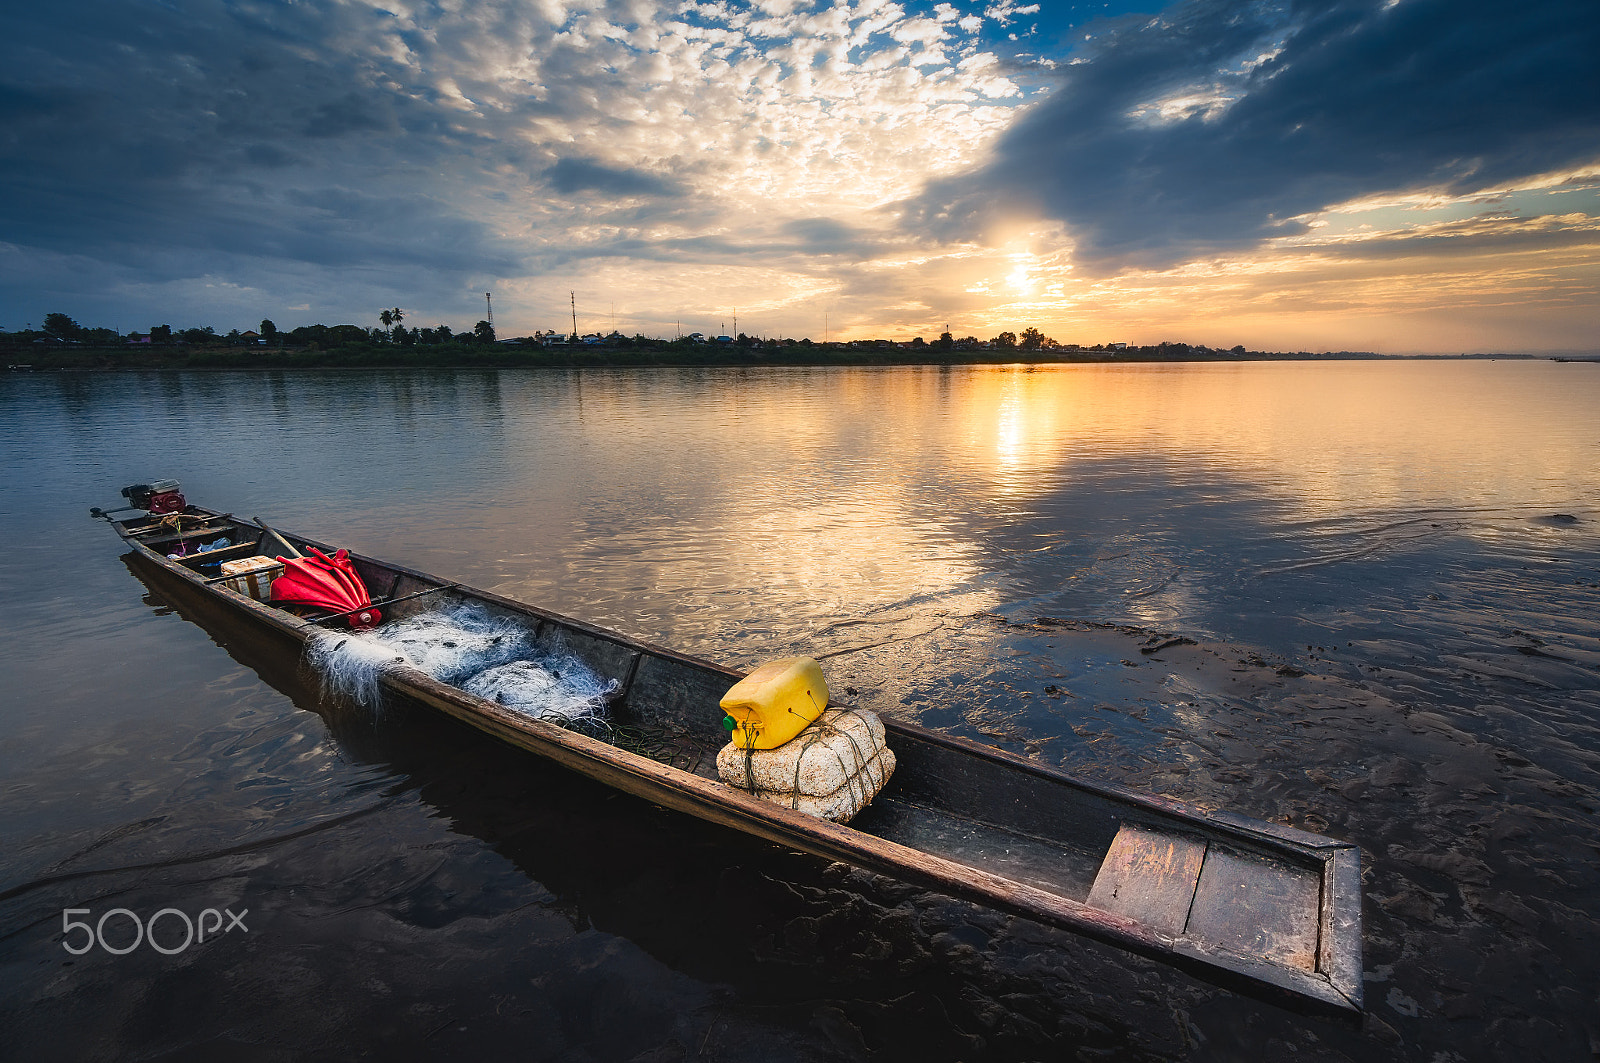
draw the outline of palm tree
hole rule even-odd
[[[381,323],[386,329],[395,323],[394,313],[389,309],[383,309],[378,316]]]
[[[401,323],[405,315],[403,310],[397,306],[388,311],[391,316],[393,324],[397,325]]]

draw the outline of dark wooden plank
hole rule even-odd
[[[128,531],[126,537],[140,537],[147,536],[165,529],[176,538],[180,532],[184,535],[207,534],[216,530],[221,525],[217,522],[230,521],[230,517],[218,515],[195,519],[185,518],[175,530],[171,525],[164,525],[159,522],[146,527]],[[160,540],[148,540],[154,542]]]
[[[1306,971],[1262,958],[1242,955],[1202,945],[1188,938],[1173,940],[1169,955],[1160,959],[1181,969],[1194,970],[1184,962],[1187,957],[1212,969],[1199,975],[1207,981],[1298,1011],[1360,1024],[1361,1012],[1320,973]]]
[[[738,673],[730,673],[694,667],[683,662],[645,653],[634,668],[624,707],[627,717],[644,725],[670,723],[683,725],[710,743],[713,752],[726,741],[721,725],[720,700],[739,677]]]
[[[1319,946],[1318,968],[1357,1010],[1363,1006],[1364,986],[1362,966],[1362,904],[1360,853],[1356,847],[1348,846],[1331,854],[1325,873],[1322,903],[1322,939]]]
[[[1308,971],[1317,969],[1320,914],[1321,876],[1310,871],[1250,854],[1245,854],[1212,845],[1205,856],[1185,934],[1196,941]]]
[[[897,750],[896,737],[915,742],[925,757],[941,753],[954,754],[946,762],[970,765],[969,774],[978,773],[980,764],[995,768],[1015,786],[1030,778],[1042,783],[1033,794],[1071,790],[1075,795],[1073,813],[1103,808],[1115,814],[1137,807],[1140,820],[1158,828],[1170,827],[1177,831],[1197,830],[1226,840],[1232,847],[1287,859],[1306,869],[1320,871],[1329,850],[1347,847],[1348,843],[1221,810],[1207,810],[1171,798],[1077,776],[1037,760],[1027,759],[969,739],[934,731],[890,717],[884,717],[891,747]],[[1104,830],[1103,846],[1109,845],[1122,821],[1114,818]],[[1028,814],[1027,797],[1022,798],[1017,813]],[[907,767],[903,757],[898,777]]]
[[[1090,906],[1132,918],[1168,935],[1179,936],[1186,926],[1208,844],[1202,839],[1153,831],[1130,823],[1120,829],[1098,872],[1087,901]]]
[[[1011,831],[1075,848],[1103,853],[1110,847],[1128,813],[1128,804],[1069,785],[1060,785],[1048,774],[1019,769],[1008,759],[971,756],[964,748],[936,740],[924,741],[927,732],[886,719],[887,741],[898,759],[893,784],[896,793],[913,802],[1004,827]]]
[[[1256,836],[1263,836],[1310,851],[1335,849],[1350,844],[1333,838],[1315,834],[1284,824],[1259,820],[1226,810],[1213,810],[1206,813],[1207,818],[1216,826],[1229,825]]]

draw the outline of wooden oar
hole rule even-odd
[[[293,558],[302,558],[305,556],[291,544],[284,537],[268,526],[257,516],[254,521],[262,530],[276,540]]]

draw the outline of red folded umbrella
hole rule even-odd
[[[335,614],[349,614],[348,619],[353,629],[375,626],[381,619],[381,612],[370,607],[371,599],[366,586],[348,558],[348,551],[341,549],[331,557],[312,547],[312,556],[303,558],[276,558],[285,565],[284,572],[273,581],[271,595],[272,602],[309,606],[324,609]]]

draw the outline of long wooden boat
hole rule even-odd
[[[848,825],[834,824],[752,796],[718,780],[714,756],[725,740],[718,701],[741,673],[582,622],[391,563],[353,554],[354,563],[389,623],[458,599],[525,623],[538,639],[556,634],[599,675],[620,685],[608,712],[617,734],[651,733],[651,743],[633,748],[533,718],[400,665],[382,672],[385,695],[412,699],[598,781],[661,805],[821,858],[840,861],[1118,946],[1217,984],[1297,1011],[1358,1021],[1363,1009],[1360,853],[1356,846],[1287,827],[1095,782],[964,739],[889,718],[884,721],[899,766],[883,792]],[[231,590],[216,573],[221,561],[282,552],[276,530],[190,505],[180,517],[107,519],[141,557],[222,609],[255,623],[261,632],[303,644],[322,624]],[[333,548],[298,534],[281,535],[299,550]],[[232,547],[168,557],[226,538]]]

